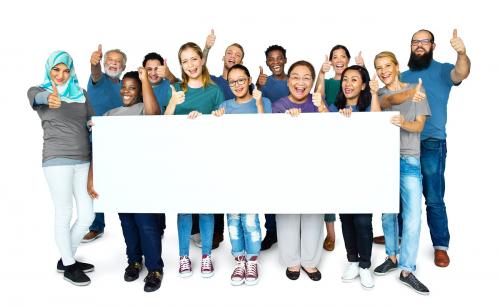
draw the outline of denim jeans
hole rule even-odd
[[[232,255],[235,257],[245,255],[248,260],[253,256],[259,256],[261,245],[261,236],[260,223],[258,214],[227,214],[227,223],[232,249]]]
[[[214,233],[216,233],[223,234],[224,230],[224,214],[214,214]],[[200,233],[199,224],[199,214],[192,214],[192,226],[191,235]]]
[[[179,256],[189,256],[189,250],[190,238],[192,227],[192,214],[178,214],[177,223],[178,230],[179,248]],[[214,227],[214,214],[199,214],[199,219],[200,231],[202,246],[202,255],[207,255],[211,254],[213,237]]]
[[[119,217],[121,221],[122,230],[126,245],[126,252],[129,264],[136,262],[141,262],[144,254],[145,265],[149,271],[162,271],[164,264],[161,257],[162,249],[161,234],[160,219],[159,214],[147,213],[119,213]]]
[[[416,271],[416,260],[418,252],[421,226],[421,218],[422,182],[422,178],[419,158],[411,156],[400,156],[400,199],[402,208],[401,213],[403,221],[400,250],[398,247],[399,232],[398,223],[398,214],[382,214],[382,224],[385,237],[385,246],[387,256],[394,256],[399,254],[399,267],[404,270],[411,272]]]
[[[372,218],[372,214],[340,214],[341,223],[345,246],[347,254],[347,258],[349,262],[359,262],[359,268],[371,268],[371,260],[373,240]]]
[[[445,185],[445,179],[444,175],[447,151],[446,140],[431,138],[421,141],[421,155],[420,159],[422,168],[423,182],[423,192],[425,199],[427,215],[427,222],[429,226],[431,238],[435,249],[447,250],[449,245],[450,236],[448,228],[448,220],[444,201]]]
[[[104,232],[105,224],[104,213],[96,213],[95,216],[95,218],[89,229],[90,230],[96,231],[99,232]]]

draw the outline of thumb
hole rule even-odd
[[[51,81],[53,93],[56,95],[58,95],[58,91],[56,85],[53,81]]]
[[[375,72],[372,77],[372,80],[376,80],[377,78],[377,73]]]
[[[358,57],[361,57],[362,56],[362,52],[361,50],[358,54]]]
[[[214,33],[214,29],[211,29],[211,35],[216,35]]]
[[[420,92],[421,90],[422,84],[422,80],[420,77],[419,80],[417,87],[416,85],[416,92]]]
[[[263,74],[263,67],[261,66],[259,66],[260,72],[260,74]]]
[[[453,38],[457,38],[458,37],[457,33],[457,29],[454,29],[453,32]]]
[[[328,62],[329,61],[328,57],[329,56],[325,54],[325,62]]]
[[[167,58],[162,59],[164,60],[163,66],[167,66]]]
[[[102,46],[100,43],[98,46],[98,52],[101,53],[102,53]]]

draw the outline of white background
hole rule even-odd
[[[24,1],[4,2],[0,11],[1,46],[0,53],[2,107],[0,160],[4,161],[0,174],[2,217],[0,224],[3,242],[0,254],[2,268],[0,304],[5,305],[95,305],[198,304],[283,305],[336,304],[435,305],[451,302],[469,304],[495,300],[498,281],[498,196],[498,142],[496,118],[499,110],[498,85],[499,18],[489,1],[460,2],[454,1],[386,1],[327,2],[310,0],[302,2],[294,1],[196,1],[168,2],[42,1],[32,2]],[[432,248],[424,216],[418,262],[417,276],[431,289],[431,296],[421,297],[396,281],[396,274],[375,278],[376,286],[371,292],[363,291],[358,283],[344,284],[339,280],[346,259],[339,222],[337,226],[337,249],[332,253],[325,253],[320,268],[324,276],[320,283],[312,283],[303,273],[297,282],[287,280],[275,247],[261,255],[261,282],[255,287],[232,288],[228,283],[232,265],[228,237],[214,253],[216,274],[212,279],[202,280],[199,274],[199,249],[191,248],[196,271],[191,279],[177,279],[177,235],[174,215],[167,215],[167,231],[164,241],[165,278],[161,290],[152,294],[142,293],[142,282],[126,283],[121,279],[125,265],[125,248],[117,216],[108,215],[106,233],[102,239],[81,247],[78,257],[96,264],[90,287],[78,288],[64,281],[54,270],[58,256],[53,237],[53,208],[41,167],[42,132],[37,114],[30,110],[26,97],[27,88],[42,83],[46,58],[56,49],[64,49],[73,56],[80,83],[85,87],[88,79],[90,54],[102,43],[104,50],[117,47],[123,49],[129,57],[128,70],[137,68],[146,52],[156,51],[167,57],[172,70],[179,76],[176,54],[180,44],[192,40],[202,45],[211,28],[215,29],[217,41],[210,54],[208,65],[212,74],[220,74],[222,70],[221,58],[227,45],[235,41],[245,46],[246,56],[244,61],[256,78],[259,65],[265,65],[264,49],[275,43],[286,46],[289,65],[299,59],[309,60],[318,68],[333,45],[340,43],[348,46],[353,57],[362,49],[368,69],[375,54],[383,50],[395,51],[404,71],[409,56],[411,35],[420,28],[427,28],[434,32],[437,44],[435,59],[455,63],[456,55],[449,43],[454,27],[465,42],[472,65],[472,74],[450,96],[448,128],[448,155],[446,171],[446,198],[452,238],[450,247],[451,265],[444,270],[432,264]],[[374,267],[384,260],[384,249],[375,245],[372,258]],[[381,234],[380,216],[374,215],[374,233]]]

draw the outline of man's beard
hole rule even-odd
[[[416,71],[423,70],[429,67],[433,59],[433,50],[431,49],[430,51],[425,53],[422,56],[416,55],[412,50],[408,64],[409,67],[411,71]]]
[[[114,78],[119,78],[121,75],[123,71],[123,69],[119,69],[115,72],[116,71],[110,71],[108,66],[104,65],[104,68],[105,72],[109,77]]]

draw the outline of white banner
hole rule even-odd
[[[225,115],[219,118],[207,114],[193,120],[183,116],[138,116],[94,117],[93,140],[94,184],[100,198],[94,202],[95,212],[246,213],[366,213],[397,212],[399,208],[399,127],[392,125],[389,120],[396,112],[353,113],[350,119],[335,113],[302,114],[296,118],[283,114]]]

